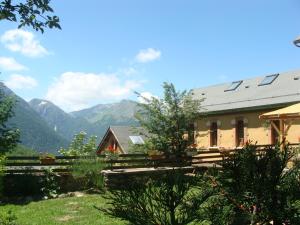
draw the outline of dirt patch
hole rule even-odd
[[[71,220],[75,218],[74,216],[66,215],[65,216],[58,218],[57,221],[64,222],[70,221]]]
[[[76,202],[68,202],[67,205],[78,205],[80,203]]]

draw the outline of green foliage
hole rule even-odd
[[[6,20],[20,23],[19,24],[19,28],[26,26],[29,26],[38,31],[44,32],[44,28],[56,28],[61,29],[59,22],[59,18],[54,15],[52,17],[53,10],[50,6],[50,0],[26,0],[22,1],[2,0],[0,3],[0,20]]]
[[[0,214],[0,224],[3,225],[18,225],[17,221],[16,223],[17,217],[11,212],[13,211],[8,210],[10,211],[5,212],[7,211],[1,211]]]
[[[199,115],[200,105],[201,101],[192,99],[192,93],[186,91],[180,92],[176,91],[173,84],[164,83],[163,87],[164,89],[164,97],[161,99],[154,98],[150,99],[144,98],[147,104],[140,104],[141,109],[136,116],[143,128],[147,131],[148,141],[149,143],[148,148],[153,150],[153,149],[168,153],[179,154],[186,150],[189,145],[193,144],[193,135],[194,130],[193,125],[195,120]],[[184,137],[188,135],[189,139]],[[137,93],[141,97],[143,97]]]
[[[110,215],[128,221],[132,224],[141,225],[155,225],[159,224],[164,225],[182,225],[197,221],[199,216],[197,210],[202,203],[209,197],[210,193],[202,189],[197,186],[197,178],[185,175],[184,171],[177,171],[173,170],[157,177],[150,179],[146,182],[133,182],[126,188],[119,190],[112,190],[108,196],[110,208],[101,210]]]
[[[96,153],[96,136],[92,136],[88,139],[86,133],[81,132],[75,135],[73,140],[70,145],[67,149],[60,148],[59,153],[66,156],[82,156],[79,160],[74,161],[74,163],[71,168],[73,177],[81,180],[86,188],[103,188],[103,177],[100,172],[106,166],[103,160],[97,158]]]
[[[1,88],[0,91],[0,154],[3,154],[8,151],[15,147],[18,141],[19,137],[19,130],[17,129],[13,129],[7,126],[7,123],[8,119],[14,115],[13,110],[13,108],[15,104],[14,99],[11,97],[5,96]]]
[[[32,149],[20,144],[19,144],[10,151],[6,153],[6,156],[38,156],[39,154],[38,152]]]
[[[222,172],[220,172],[217,178],[211,178],[216,187],[219,191],[220,195],[225,196],[230,203],[235,206],[236,219],[242,217],[247,220],[246,224],[262,223],[263,224],[273,220],[274,224],[291,223],[298,220],[300,215],[297,207],[297,203],[300,199],[300,176],[299,163],[297,163],[291,168],[287,170],[287,164],[294,156],[292,148],[286,147],[281,151],[278,145],[274,148],[268,148],[264,151],[257,154],[257,147],[252,145],[247,145],[244,149],[240,150],[229,160],[224,163]]]
[[[45,171],[45,175],[42,180],[42,186],[41,191],[43,195],[44,199],[54,198],[58,196],[59,186],[57,182],[56,177],[57,175],[50,169],[46,170]]]
[[[19,130],[17,129],[13,129],[7,126],[7,120],[11,117],[13,116],[13,112],[14,102],[13,98],[5,96],[1,88],[0,90],[0,197],[1,197],[3,189],[4,164],[5,162],[5,153],[7,152],[16,146],[19,138]]]
[[[4,84],[0,82],[0,88],[3,92],[5,97],[13,99],[15,103],[13,110],[14,116],[9,119],[7,123],[7,127],[17,127],[20,131],[20,142],[25,146],[34,149],[38,151],[46,151],[53,152],[63,146],[64,147],[68,145],[68,142],[60,136],[32,109],[27,102],[15,94],[8,88]]]
[[[3,154],[1,155],[0,153],[0,200],[3,195],[3,189],[4,187],[3,180],[5,168],[5,155]]]
[[[85,132],[81,132],[78,134],[74,135],[74,138],[71,143],[69,147],[65,149],[63,148],[62,147],[59,151],[60,154],[67,156],[88,156],[95,155],[96,153],[96,141],[97,137],[96,136],[92,136],[88,139],[86,134]]]
[[[86,188],[91,188],[102,189],[104,184],[103,177],[101,173],[101,170],[106,166],[105,162],[101,159],[95,156],[96,157],[90,158],[92,157],[86,158],[88,159],[83,158],[74,162],[72,166],[72,174],[75,179],[80,179],[84,184],[83,186]]]

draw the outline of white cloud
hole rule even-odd
[[[138,101],[141,103],[145,104],[149,103],[146,101],[149,100],[151,101],[153,97],[154,98],[158,99],[158,96],[156,96],[149,92],[141,92],[139,98],[138,96]]]
[[[98,74],[91,73],[71,72],[64,73],[50,86],[46,95],[46,98],[67,111],[79,110],[90,106],[96,103],[117,100],[125,98],[132,94],[133,91],[141,85],[141,81],[129,80],[123,82],[114,74],[106,74],[102,73]]]
[[[23,65],[17,62],[14,58],[10,57],[0,57],[0,68],[4,70],[11,71],[17,71],[26,70],[27,68]]]
[[[129,67],[127,68],[121,69],[120,72],[125,75],[127,76],[131,76],[136,74],[139,72],[133,67]]]
[[[144,49],[139,51],[139,52],[136,56],[135,58],[137,62],[141,63],[145,63],[153,61],[159,59],[161,56],[161,51],[151,48],[147,48],[149,49]]]
[[[38,82],[33,78],[29,76],[26,76],[18,74],[12,74],[9,78],[8,80],[4,81],[5,85],[14,90],[19,89],[30,89],[36,87],[38,84]]]
[[[33,57],[40,57],[49,54],[49,53],[39,42],[31,32],[19,29],[14,29],[12,30],[6,31],[1,37],[1,41],[4,45],[5,47],[14,52],[19,52],[24,55],[26,56]]]

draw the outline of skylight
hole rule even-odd
[[[141,136],[129,136],[129,137],[133,144],[144,144],[144,141]]]
[[[278,74],[272,74],[274,75],[270,75],[266,76],[258,86],[268,85],[272,83],[273,83],[273,81],[280,75]]]
[[[229,87],[225,90],[223,91],[233,91],[237,89],[243,81],[235,81],[231,83]]]

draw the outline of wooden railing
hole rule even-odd
[[[105,169],[115,170],[135,168],[165,167],[183,166],[204,167],[209,167],[219,163],[233,153],[239,149],[220,149],[206,150],[202,149],[197,152],[197,155],[190,157],[189,156],[177,157],[171,156],[159,159],[151,159],[147,154],[121,154],[116,157],[109,157],[102,155],[98,155],[95,159],[95,157],[62,156],[55,156],[55,162],[48,164],[42,164],[39,156],[10,156],[6,158],[5,171],[7,174],[26,173],[41,173],[50,167],[53,172],[65,173],[69,173],[72,165],[82,159],[91,160],[95,160],[95,163],[105,163]],[[263,151],[267,147],[271,147],[268,145],[257,145],[257,151]],[[290,144],[290,146],[299,146],[299,142],[294,144]]]

